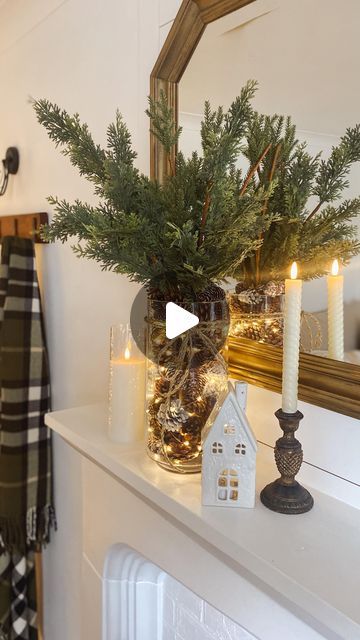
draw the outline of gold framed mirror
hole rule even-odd
[[[152,98],[157,99],[161,91],[165,92],[177,118],[179,117],[179,84],[208,25],[240,10],[248,11],[247,6],[264,4],[263,0],[183,0],[181,6],[151,74],[151,86],[150,90]],[[309,353],[301,353],[300,360],[299,387],[299,397],[305,401],[337,412],[360,418],[360,366],[349,362],[341,362]],[[256,385],[275,391],[281,391],[282,357],[282,349],[244,338],[229,338],[229,354],[230,374]],[[151,136],[151,176],[161,181],[169,170],[169,158],[165,157],[156,139]],[[252,77],[251,66],[247,69],[248,77]],[[265,0],[263,15],[268,13]],[[238,86],[233,93],[235,97]]]

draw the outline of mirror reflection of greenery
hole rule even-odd
[[[150,99],[148,113],[151,129],[162,146],[168,162],[169,174],[162,185],[141,174],[134,165],[136,154],[132,147],[130,134],[120,114],[107,130],[107,148],[103,149],[94,142],[86,124],[81,124],[78,113],[72,116],[47,100],[37,100],[34,106],[39,122],[44,125],[50,137],[84,176],[93,183],[100,203],[94,207],[79,201],[72,204],[57,198],[48,199],[55,209],[53,221],[42,233],[50,241],[78,238],[73,250],[80,256],[96,260],[103,268],[126,274],[133,280],[147,285],[153,296],[166,300],[194,300],[214,284],[231,276],[251,287],[272,280],[283,280],[293,259],[301,263],[301,277],[309,279],[323,275],[334,257],[339,257],[345,265],[360,249],[352,219],[360,213],[360,198],[338,201],[348,184],[348,176],[352,163],[360,161],[360,124],[348,129],[326,161],[319,155],[312,157],[296,137],[296,128],[290,117],[262,115],[250,105],[258,84],[249,80],[226,112],[221,106],[214,111],[206,101],[201,128],[202,154],[194,153],[187,159],[179,151],[174,162],[172,153],[181,133],[163,92],[157,102]],[[241,154],[248,160],[249,168],[245,175],[236,167]],[[308,202],[315,197],[316,205],[309,211]]]

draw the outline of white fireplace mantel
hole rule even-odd
[[[170,473],[161,469],[148,458],[142,445],[121,445],[110,442],[107,436],[106,406],[96,405],[56,412],[48,415],[46,421],[51,428],[80,453],[154,509],[165,516],[176,527],[207,550],[215,558],[241,577],[245,576],[251,583],[327,638],[360,639],[360,609],[359,604],[360,582],[360,511],[333,498],[312,490],[316,505],[310,513],[299,516],[285,516],[268,511],[257,499],[261,488],[276,476],[272,450],[260,444],[257,467],[257,498],[255,510],[240,510],[201,506],[200,475],[185,476]]]

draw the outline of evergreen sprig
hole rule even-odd
[[[306,151],[306,143],[300,143],[296,137],[296,128],[289,117],[275,115],[271,116],[254,113],[248,129],[244,153],[251,166],[264,149],[270,149],[253,179],[254,188],[266,187],[271,181],[274,185],[272,192],[265,205],[266,213],[275,217],[269,227],[261,232],[261,244],[253,255],[246,256],[235,276],[251,287],[272,279],[281,280],[287,275],[290,264],[295,260],[300,263],[303,278],[314,278],[326,273],[333,258],[338,257],[345,264],[360,251],[356,228],[351,222],[360,214],[360,198],[336,203],[348,185],[347,179],[352,163],[360,161],[360,125],[348,129],[337,146],[333,147],[328,160],[321,159],[321,153],[313,157]],[[318,200],[315,207],[309,212],[308,204],[315,195]]]
[[[193,153],[188,159],[181,153],[174,154],[181,133],[165,95],[161,93],[158,101],[149,100],[150,128],[163,148],[171,166],[170,174],[161,185],[140,173],[134,165],[136,156],[127,127],[119,113],[107,131],[107,145],[105,150],[94,142],[86,124],[82,124],[78,114],[71,115],[47,100],[34,101],[36,116],[55,143],[85,177],[94,184],[99,203],[93,207],[79,201],[72,203],[56,198],[49,199],[55,211],[51,225],[44,229],[43,234],[48,241],[76,239],[74,250],[78,256],[95,260],[105,269],[111,269],[147,286],[165,299],[192,299],[213,282],[220,282],[229,276],[244,280],[250,287],[271,279],[283,279],[293,259],[301,263],[303,277],[310,278],[324,274],[332,257],[339,256],[345,263],[360,250],[355,228],[350,222],[360,213],[360,198],[335,203],[346,187],[351,164],[360,160],[360,125],[348,130],[325,162],[319,154],[313,158],[296,138],[296,128],[289,117],[263,115],[254,111],[251,104],[257,84],[250,80],[226,111],[221,107],[215,110],[206,102],[201,129],[202,154]],[[248,161],[250,167],[244,176],[237,166],[241,153]],[[315,196],[318,202],[311,212],[307,209],[310,198]]]
[[[79,201],[72,204],[58,198],[49,198],[55,212],[51,225],[42,232],[48,241],[77,239],[74,249],[77,255],[95,260],[104,268],[128,275],[131,279],[146,285],[166,299],[192,299],[211,283],[220,281],[236,272],[242,260],[259,246],[260,231],[269,227],[273,217],[264,213],[264,202],[271,196],[272,184],[255,189],[252,183],[242,193],[243,179],[235,165],[252,111],[250,102],[257,84],[249,81],[226,113],[221,108],[215,112],[206,104],[202,130],[203,152],[201,156],[195,153],[188,159],[177,153],[172,174],[161,185],[139,173],[134,164],[135,157],[129,132],[120,115],[108,128],[106,150],[93,143],[87,125],[81,124],[78,114],[73,116],[46,100],[35,101],[34,106],[39,122],[45,126],[51,138],[82,174],[94,183],[100,204],[93,207]],[[161,94],[158,103],[150,99],[148,112],[152,130],[170,157],[182,131],[175,123],[173,113],[167,102],[165,95]]]
[[[146,111],[151,123],[150,130],[161,143],[166,153],[170,154],[173,147],[177,145],[178,140],[182,130],[182,128],[176,125],[173,109],[169,105],[165,93],[161,90],[158,102],[149,97],[149,107]]]
[[[61,146],[63,154],[69,156],[71,163],[78,168],[79,172],[96,185],[97,194],[105,176],[104,171],[105,152],[101,149],[99,145],[95,145],[87,125],[80,122],[79,114],[69,115],[65,110],[61,110],[57,105],[51,103],[45,99],[33,102],[35,111],[39,121],[46,129],[51,140],[55,142],[56,146]]]

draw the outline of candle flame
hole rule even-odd
[[[130,350],[127,346],[124,353],[124,356],[125,360],[129,360],[130,358]]]
[[[337,276],[339,272],[339,263],[337,259],[335,259],[332,264],[331,272],[332,276]]]
[[[291,267],[290,274],[291,279],[295,280],[297,277],[298,272],[297,263],[295,262],[293,262]]]

